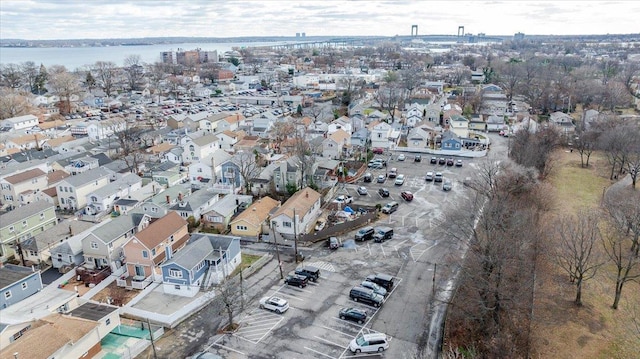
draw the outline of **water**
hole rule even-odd
[[[57,65],[64,65],[69,71],[93,64],[97,61],[111,61],[121,66],[128,55],[140,55],[142,61],[148,63],[160,61],[160,53],[164,51],[174,51],[178,49],[191,50],[198,48],[204,51],[218,51],[219,56],[235,47],[239,48],[255,46],[263,46],[283,44],[284,42],[231,42],[227,43],[191,43],[169,44],[101,47],[61,47],[39,48],[22,48],[0,47],[0,64],[13,63],[17,64],[28,61],[34,61],[38,67],[41,63],[46,66]]]

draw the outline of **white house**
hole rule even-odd
[[[393,148],[395,144],[392,138],[392,134],[393,130],[391,125],[385,122],[381,122],[373,126],[371,130],[371,148],[382,148],[386,149]]]
[[[330,135],[339,130],[343,130],[344,131],[350,135],[353,133],[353,127],[351,121],[348,117],[344,116],[341,117],[333,121],[329,124],[328,125],[327,131],[327,135]]]
[[[131,173],[127,173],[121,178],[91,192],[87,194],[85,199],[87,204],[85,208],[85,213],[89,215],[97,214],[112,209],[114,203],[118,198],[123,199],[129,198],[135,192],[139,191],[142,187],[142,179],[135,174]]]
[[[232,131],[227,130],[216,134],[218,138],[218,144],[220,149],[227,150],[232,150],[234,145],[241,139],[241,136],[236,133]]]
[[[112,172],[103,168],[98,168],[73,176],[68,177],[59,182],[56,186],[57,195],[61,208],[75,210],[82,208],[86,205],[86,195],[91,192],[96,190],[108,184]]]
[[[277,234],[286,238],[293,239],[293,235],[299,235],[309,233],[316,221],[321,210],[321,194],[308,187],[307,187],[297,192],[282,205],[271,217],[271,226]]]
[[[6,128],[10,128],[13,130],[19,130],[28,129],[38,125],[39,122],[37,117],[33,115],[26,115],[22,116],[8,118],[0,121],[0,127]]]
[[[340,128],[322,141],[322,153],[323,157],[335,159],[339,159],[345,151],[347,147],[350,147],[350,142],[351,138],[350,134]]]
[[[218,142],[218,138],[215,134],[211,134],[195,138],[188,138],[184,146],[183,158],[185,162],[195,162],[208,156],[219,148]]]

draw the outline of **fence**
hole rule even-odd
[[[242,273],[243,278],[247,278],[257,271],[261,268],[273,258],[273,254],[266,254],[256,261],[249,267],[243,270]]]
[[[306,234],[300,237],[299,238],[299,242],[311,242],[313,243],[324,240],[332,236],[336,236],[345,233],[362,226],[370,223],[377,218],[377,214],[374,210],[362,215],[354,220],[330,226],[320,231],[313,233]]]

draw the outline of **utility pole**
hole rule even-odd
[[[274,243],[276,251],[276,256],[278,263],[279,270],[281,279],[284,279],[282,267],[282,263],[280,259],[279,247],[278,247],[275,229],[276,225],[276,223],[272,222],[272,228]]]
[[[295,258],[295,262],[298,263],[298,256],[297,237],[297,221],[296,210],[297,209],[293,208],[293,217],[294,239],[294,246]]]
[[[149,318],[147,318],[147,322],[148,326],[150,339],[153,352],[154,359],[157,359],[157,355],[155,345],[153,336],[153,332],[150,323]]]

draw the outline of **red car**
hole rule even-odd
[[[407,191],[403,191],[402,193],[401,191],[401,197],[406,201],[412,201],[413,199],[413,194],[411,192]]]
[[[384,153],[384,149],[382,148],[375,148],[371,151],[375,154],[382,154]]]

